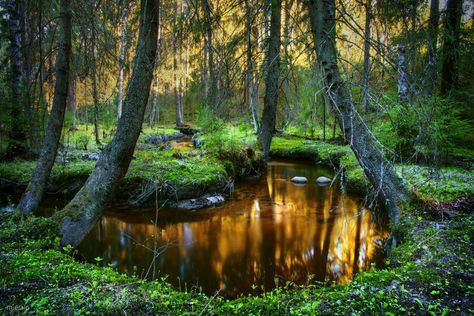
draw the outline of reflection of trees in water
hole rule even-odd
[[[160,245],[176,240],[179,244],[168,249],[156,262],[156,268],[162,275],[167,274],[171,283],[178,283],[177,278],[181,278],[181,287],[186,281],[189,286],[198,282],[206,292],[212,293],[221,287],[230,296],[243,292],[251,292],[252,284],[264,285],[267,290],[275,286],[275,274],[280,280],[280,286],[288,280],[304,284],[309,274],[314,274],[318,280],[330,279],[342,282],[349,280],[355,272],[367,269],[377,252],[376,241],[386,238],[384,231],[372,221],[370,212],[365,209],[359,209],[356,199],[341,194],[334,188],[320,187],[312,183],[302,187],[294,186],[291,182],[283,180],[293,176],[291,170],[272,167],[267,177],[239,190],[246,198],[230,202],[214,211],[200,221],[184,223],[160,223],[157,239]],[[154,226],[148,222],[132,225],[118,219],[104,217],[87,240],[94,247],[87,247],[85,252],[89,258],[99,255],[108,261],[117,260],[121,270],[131,272],[135,264],[138,268],[138,274],[147,269],[154,254],[137,244],[149,245],[154,232]],[[316,173],[305,176],[315,177]]]

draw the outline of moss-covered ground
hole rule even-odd
[[[179,131],[168,128],[161,128],[152,130],[145,130],[140,137],[130,167],[118,196],[132,200],[136,197],[141,195],[146,188],[158,189],[161,197],[170,199],[196,197],[206,193],[223,192],[238,177],[255,171],[259,167],[261,158],[255,150],[255,141],[250,141],[241,137],[235,137],[233,130],[229,129],[224,132],[202,136],[205,144],[210,144],[197,149],[186,146],[177,147],[160,145],[151,145],[146,143],[146,136],[154,134],[161,135],[165,134],[172,135]],[[87,137],[86,131],[79,129],[67,140],[69,145],[59,152],[56,163],[52,171],[49,181],[49,191],[64,193],[74,193],[87,178],[93,169],[100,150],[98,146]],[[0,178],[4,186],[25,188],[35,166],[35,161],[16,161],[12,162],[0,163]],[[111,138],[103,140],[104,145]]]

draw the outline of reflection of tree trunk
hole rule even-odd
[[[24,215],[27,215],[38,207],[45,190],[45,187],[56,157],[63,126],[68,90],[71,49],[71,16],[69,0],[61,0],[61,30],[56,67],[56,80],[54,92],[54,99],[42,150],[29,184],[19,203],[18,208]]]
[[[458,66],[460,35],[462,8],[463,0],[447,0],[446,13],[444,24],[445,32],[442,53],[442,70],[441,93],[445,95],[457,85],[458,81]]]
[[[120,118],[122,113],[123,93],[123,81],[125,57],[125,19],[126,15],[125,10],[125,4],[126,0],[121,0],[121,36],[120,57],[119,64],[120,70],[119,68],[118,89],[118,100],[117,115],[118,119]]]
[[[410,200],[411,196],[409,191],[394,169],[392,165],[374,143],[372,134],[356,111],[352,100],[338,69],[337,58],[337,51],[335,37],[336,22],[335,17],[335,0],[309,0],[308,4],[311,27],[314,41],[317,47],[317,53],[320,69],[323,75],[323,84],[337,116],[341,130],[369,181],[374,189],[380,201],[386,208],[392,221],[397,224],[399,217],[399,204]]]
[[[365,21],[364,44],[364,59],[363,82],[363,107],[364,113],[368,113],[369,107],[369,91],[370,69],[370,42],[371,30],[370,26],[371,20],[371,0],[366,0],[365,7],[366,12],[365,13]]]
[[[361,239],[361,234],[362,218],[364,210],[363,209],[358,213],[357,218],[357,224],[355,236],[354,260],[353,263],[353,272],[354,274],[358,272],[359,272],[359,267],[358,263],[360,255],[360,250],[361,242],[360,237]]]
[[[264,107],[262,117],[262,125],[259,137],[259,141],[262,146],[265,158],[268,158],[273,134],[275,128],[279,85],[280,52],[281,14],[281,4],[279,0],[271,0],[271,18],[270,35],[267,56],[267,64],[268,66],[265,87]]]
[[[111,142],[105,147],[100,156],[93,171],[82,188],[63,210],[55,213],[55,219],[61,227],[62,245],[70,244],[76,247],[102,216],[106,204],[119,184],[123,179],[128,169],[142,125],[151,85],[156,56],[157,44],[159,0],[141,0],[140,29],[136,51],[134,69],[128,85],[122,116],[117,126],[117,130]]]

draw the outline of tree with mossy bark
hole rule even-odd
[[[308,0],[307,5],[309,12],[310,24],[320,69],[323,79],[324,90],[328,97],[336,114],[340,127],[345,139],[349,144],[365,174],[371,184],[380,203],[384,205],[392,222],[398,224],[401,204],[411,201],[412,195],[403,181],[397,174],[393,166],[386,158],[383,151],[384,147],[379,144],[355,108],[354,102],[344,81],[339,71],[338,64],[338,53],[336,45],[336,19],[335,14],[336,8],[335,0]]]
[[[84,185],[71,201],[60,211],[53,216],[60,226],[60,233],[62,237],[62,244],[77,246],[102,216],[107,202],[109,201],[114,192],[125,176],[130,164],[132,157],[141,129],[152,82],[157,48],[159,13],[159,0],[141,0],[140,29],[135,58],[133,73],[128,85],[122,115],[119,120],[115,136],[102,152],[96,166]]]
[[[63,125],[69,89],[71,50],[71,13],[70,2],[67,0],[61,0],[61,33],[59,41],[59,48],[56,63],[56,78],[53,103],[43,144],[36,166],[28,186],[20,201],[18,208],[24,215],[27,215],[38,207],[44,193],[46,185],[55,161],[59,144]]]
[[[272,139],[275,128],[279,90],[280,64],[281,23],[281,2],[278,0],[270,0],[271,15],[270,36],[268,40],[268,46],[266,59],[267,71],[265,82],[265,87],[264,106],[262,116],[261,130],[258,138],[263,150],[265,158],[268,158]]]

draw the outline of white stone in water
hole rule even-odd
[[[329,178],[323,176],[316,178],[316,182],[320,185],[326,185],[330,184],[332,180]]]
[[[306,177],[302,177],[296,176],[291,179],[291,182],[299,184],[304,184],[308,182],[307,178]]]

